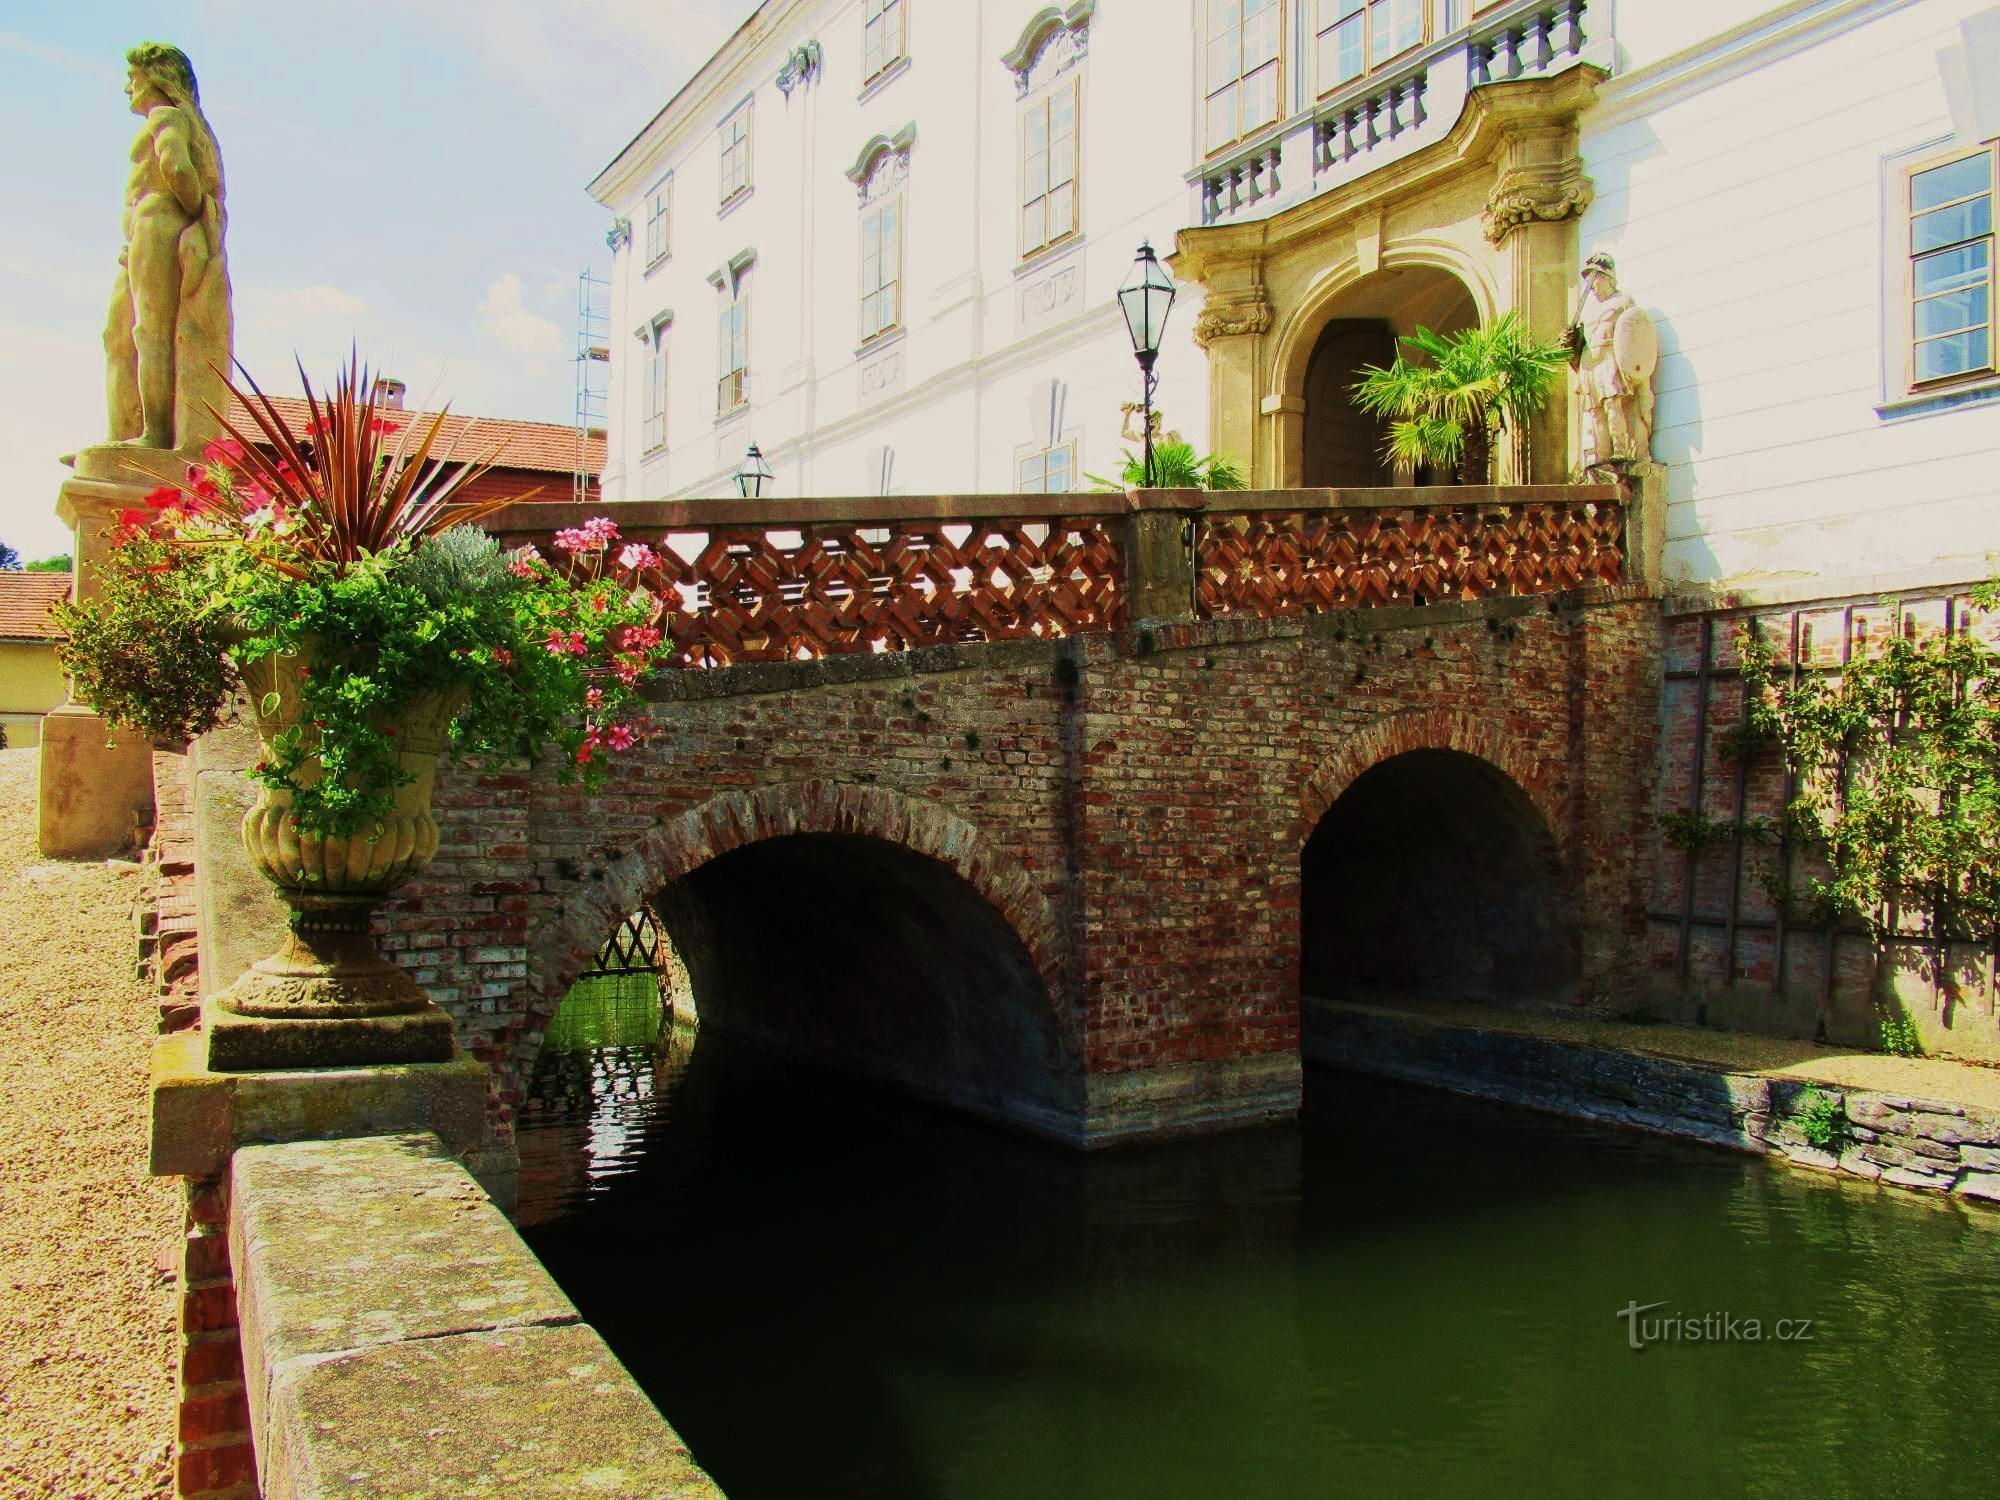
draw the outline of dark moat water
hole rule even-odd
[[[1297,1125],[1090,1157],[1039,1146],[710,1041],[683,1052],[660,1048],[648,981],[606,985],[567,1010],[522,1137],[524,1232],[733,1500],[787,1497],[1785,1496],[1988,1496],[2000,1490],[2000,1215],[1869,1189],[1715,1152],[1329,1073],[1311,1073]],[[1812,1320],[1808,1337],[1777,1340],[1778,1320]],[[1642,1352],[1629,1346],[1635,1321],[1657,1336]]]

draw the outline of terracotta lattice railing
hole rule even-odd
[[[616,519],[624,536],[655,546],[680,597],[670,606],[670,634],[678,666],[704,667],[908,649],[941,644],[1040,638],[1116,628],[1123,623],[1123,572],[1115,521],[1127,509],[1124,495],[1003,496],[838,500],[629,502],[588,507]],[[568,504],[515,506],[492,529],[508,544],[531,540],[547,551],[554,530],[577,524],[583,513]]]
[[[1539,593],[1620,581],[1624,574],[1622,491],[1605,486],[1011,495],[516,505],[491,526],[508,546],[530,541],[548,551],[553,534],[599,512],[615,518],[625,539],[648,542],[667,562],[675,662],[686,668],[783,661],[971,642],[1037,639],[1116,629],[1142,616],[1292,615],[1347,608]]]
[[[1414,489],[1388,493],[1417,498],[1419,503],[1356,506],[1342,503],[1344,491],[1263,492],[1253,496],[1211,495],[1212,506],[1196,521],[1196,601],[1200,614],[1275,616],[1394,604],[1426,604],[1499,595],[1548,593],[1590,584],[1617,584],[1623,576],[1623,506],[1613,485],[1535,489]]]

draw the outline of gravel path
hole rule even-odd
[[[0,1496],[94,1500],[170,1496],[174,1416],[175,1288],[160,1269],[163,1249],[179,1237],[180,1210],[177,1184],[146,1175],[148,1050],[156,1011],[147,987],[134,981],[131,907],[139,876],[94,863],[41,862],[35,850],[35,749],[0,750],[0,1034],[8,1051],[0,1079],[0,1474]]]

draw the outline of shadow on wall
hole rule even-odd
[[[1580,972],[1575,906],[1552,835],[1527,794],[1504,773],[1477,757],[1451,750],[1417,750],[1389,758],[1358,777],[1320,820],[1302,854],[1302,990],[1312,996],[1391,999],[1398,993],[1426,998],[1533,1004],[1574,1000]]]
[[[1684,347],[1674,317],[1650,300],[1657,289],[1632,276],[1637,268],[1619,264],[1619,285],[1651,316],[1660,337],[1660,361],[1654,377],[1655,396],[1653,457],[1667,467],[1666,486],[1669,508],[1693,501],[1693,465],[1703,446],[1703,416],[1697,366]],[[1622,150],[1591,158],[1587,165],[1596,193],[1584,220],[1579,258],[1602,249],[1618,259],[1626,238],[1634,167],[1659,157],[1663,147],[1649,124],[1636,121],[1618,126],[1615,138]],[[1703,536],[1677,537],[1669,516],[1668,578],[1716,578],[1721,564]]]
[[[1025,946],[1001,914],[963,878],[938,862],[887,841],[863,836],[814,833],[765,840],[730,851],[661,890],[652,904],[674,949],[687,994],[675,997],[676,1013],[689,1004],[703,1029],[786,1055],[886,1081],[939,1103],[1034,1129],[1072,1123],[1081,1109],[1081,1076],[1046,986]]]

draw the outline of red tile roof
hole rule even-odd
[[[447,413],[432,452],[449,455],[452,462],[480,458],[499,446],[497,468],[567,475],[573,471],[576,454],[576,434],[572,426],[497,418],[473,417]],[[270,399],[291,432],[302,435],[309,422],[309,408],[302,398],[275,396]],[[412,447],[428,430],[433,413],[383,409],[383,414],[394,421],[413,424]],[[606,438],[595,432],[586,439],[585,458],[589,474],[602,474],[606,459]],[[259,429],[241,403],[232,398],[228,420],[247,435],[255,436]]]
[[[61,639],[60,634],[47,618],[50,605],[67,598],[71,580],[69,572],[55,573],[0,571],[0,639]]]

